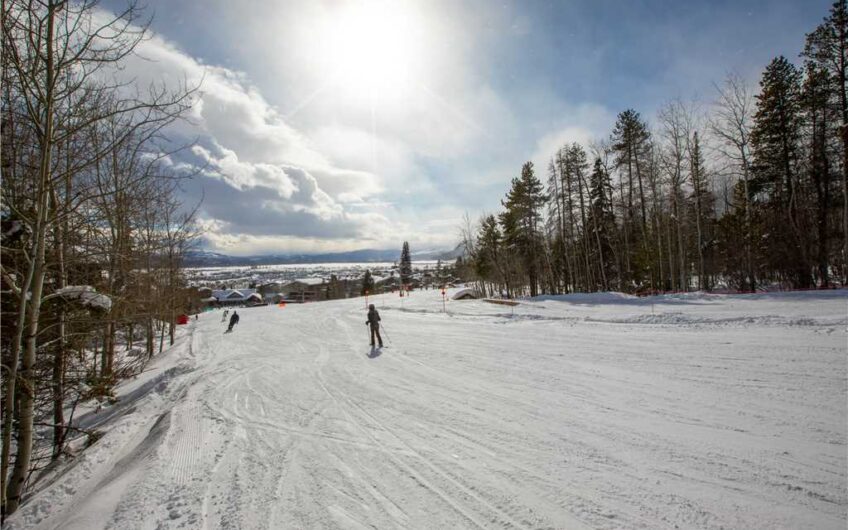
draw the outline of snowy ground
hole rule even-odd
[[[539,300],[512,308],[478,301],[452,301],[445,315],[437,291],[375,300],[387,327],[388,348],[369,356],[363,299],[243,310],[236,332],[224,335],[220,312],[202,315],[152,369],[120,389],[123,399],[114,409],[85,419],[108,433],[28,502],[12,520],[9,528],[628,528],[845,528],[848,511],[846,447],[848,408],[848,298],[845,291],[747,296],[686,296],[637,299],[615,295],[574,296]]]

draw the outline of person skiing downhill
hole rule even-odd
[[[238,323],[240,318],[238,314],[234,311],[232,316],[231,317],[229,322],[229,326],[227,330],[227,332],[232,332],[234,326]]]
[[[383,342],[379,330],[380,315],[376,309],[374,304],[370,304],[368,310],[366,325],[370,325],[370,344],[373,348],[375,344],[375,334],[378,341],[379,347],[383,348]]]

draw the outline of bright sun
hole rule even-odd
[[[419,82],[424,53],[420,20],[414,12],[402,10],[403,2],[386,2],[362,3],[357,2],[341,6],[326,20],[320,47],[322,77],[333,84],[335,89],[355,98],[401,98]]]

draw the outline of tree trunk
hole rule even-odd
[[[38,209],[35,230],[35,247],[31,265],[32,270],[31,299],[27,313],[27,330],[22,361],[19,418],[19,426],[15,464],[7,489],[7,514],[13,514],[18,508],[28,474],[32,453],[35,388],[36,383],[34,370],[36,358],[37,338],[45,273],[45,250],[48,225],[47,219],[50,203],[48,192],[53,142],[54,82],[54,19],[56,7],[52,1],[48,4],[47,25],[47,34],[45,38],[46,72],[46,84],[44,88],[45,124],[40,140],[40,152],[39,181],[36,202]],[[25,289],[23,299],[27,298]]]
[[[58,312],[57,339],[54,352],[52,371],[53,417],[53,445],[52,460],[56,459],[61,455],[64,436],[64,378],[66,349],[65,345],[66,327],[66,314],[64,306],[60,306]],[[57,279],[57,287],[60,289],[66,286],[65,251],[65,240],[67,236],[66,227],[61,225],[55,229],[57,239],[56,252],[56,258],[58,270]],[[59,205],[58,197],[54,196],[53,200],[55,207]]]
[[[20,499],[29,470],[32,453],[36,375],[34,370],[36,361],[37,341],[42,296],[45,274],[45,248],[46,214],[39,212],[38,216],[36,245],[33,260],[34,273],[31,294],[31,300],[27,314],[26,333],[22,362],[20,398],[19,427],[17,441],[18,445],[14,468],[8,485],[7,502],[8,514],[14,513],[20,504]],[[49,153],[44,155],[42,166],[43,177],[39,188],[46,188],[47,173],[49,169]],[[39,194],[46,197],[39,200],[42,209],[46,212],[49,206],[46,189]]]
[[[153,320],[152,316],[148,316],[146,323],[146,350],[147,358],[150,359],[154,356],[154,333]]]
[[[848,285],[848,122],[844,121],[841,132],[843,147],[843,168],[842,172],[843,202],[843,250],[842,254],[843,274],[843,285]],[[843,79],[842,90],[843,96],[845,92],[844,88],[845,86]]]
[[[116,322],[111,318],[107,323],[106,328],[104,331],[104,344],[102,352],[101,367],[101,377],[104,379],[110,379],[113,374],[114,357],[116,338]]]

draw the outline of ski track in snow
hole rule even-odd
[[[107,434],[52,479],[45,482],[10,521],[7,528],[223,529],[334,528],[637,528],[844,528],[848,522],[846,439],[848,435],[848,298],[845,291],[747,296],[683,295],[638,299],[613,294],[548,297],[507,309],[480,301],[451,301],[446,315],[436,290],[402,300],[388,296],[371,298],[383,315],[387,348],[370,357],[363,299],[244,310],[234,333],[226,334],[218,312],[202,315],[144,375],[119,387],[122,400],[114,408],[80,419]]]

